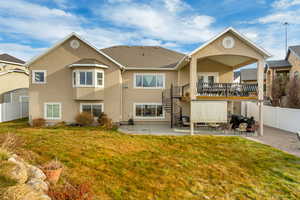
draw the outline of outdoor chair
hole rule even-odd
[[[190,118],[187,116],[182,116],[181,121],[182,119],[182,126],[190,126]]]
[[[247,132],[247,128],[248,124],[246,123],[241,123],[238,128],[234,129],[237,130],[240,134],[245,133]]]

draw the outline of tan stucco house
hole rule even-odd
[[[21,101],[28,97],[29,79],[29,73],[28,69],[24,66],[25,62],[24,61],[17,58],[8,54],[0,54],[0,103],[11,103],[17,101],[17,99]]]
[[[267,88],[266,95],[269,97],[273,96],[272,95],[272,84],[276,77],[280,76],[287,79],[298,77],[300,72],[300,45],[296,46],[290,46],[288,49],[285,59],[281,60],[271,60],[266,62],[268,70],[267,68],[266,82]]]
[[[233,101],[257,101],[260,106],[260,120],[262,120],[263,76],[265,61],[270,55],[263,49],[252,42],[233,28],[228,28],[218,35],[189,54],[184,54],[160,47],[138,46],[116,46],[102,49],[98,49],[74,33],[70,35],[39,56],[26,63],[30,70],[30,79],[29,94],[30,98],[29,111],[30,120],[42,117],[46,119],[48,123],[55,123],[60,121],[73,122],[75,117],[79,112],[86,111],[92,112],[96,117],[101,111],[106,113],[115,123],[126,122],[132,117],[136,123],[168,123],[175,124],[179,114],[189,116],[191,124],[191,133],[193,133],[194,124],[200,122],[225,122]],[[233,70],[252,63],[257,63],[258,84],[243,84],[233,83]]]

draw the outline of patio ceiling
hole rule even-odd
[[[251,58],[243,56],[231,55],[220,55],[216,56],[212,56],[207,59],[209,59],[222,64],[236,68],[243,67],[243,66],[251,64],[257,62],[257,61]]]

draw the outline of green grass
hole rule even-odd
[[[184,136],[180,137],[164,136],[139,136],[122,134],[114,131],[104,131],[96,127],[90,128],[66,127],[58,128],[32,128],[27,126],[25,121],[23,120],[0,124],[0,133],[15,133],[22,141],[20,147],[16,149],[18,153],[35,164],[41,164],[55,158],[63,162],[66,167],[62,178],[79,183],[87,181],[92,182],[93,189],[98,199],[192,199],[241,200],[248,199],[269,200],[300,199],[300,159],[268,146],[237,137],[203,136]]]

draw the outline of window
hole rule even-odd
[[[198,73],[198,81],[201,83],[208,83],[212,84],[213,83],[217,83],[218,81],[218,72],[208,72],[204,73]]]
[[[3,96],[3,102],[6,103],[12,103],[12,94],[13,96],[12,92],[8,93],[5,93]]]
[[[29,97],[27,96],[19,96],[19,102],[22,103],[28,103],[29,101]]]
[[[80,112],[86,112],[90,113],[95,117],[99,117],[102,112],[104,112],[104,108],[103,103],[83,103],[81,104],[80,105]]]
[[[32,70],[32,83],[37,84],[45,84],[46,82],[46,70]]]
[[[294,74],[294,78],[297,79],[299,78],[299,71],[295,71]]]
[[[60,120],[61,118],[61,103],[45,103],[44,114],[45,112],[45,119],[52,120]]]
[[[153,118],[155,119],[160,118],[160,119],[164,118],[164,113],[163,109],[162,104],[156,103],[136,103],[135,105],[134,103],[134,108],[135,118]]]
[[[97,72],[96,75],[97,73],[96,77],[97,83],[96,82],[97,86],[101,86],[99,87],[103,86],[103,77],[104,73],[102,72]]]
[[[104,87],[104,71],[102,70],[77,70],[73,71],[73,87]]]
[[[155,89],[164,88],[165,84],[165,75],[163,74],[134,74],[134,88],[144,88]]]

